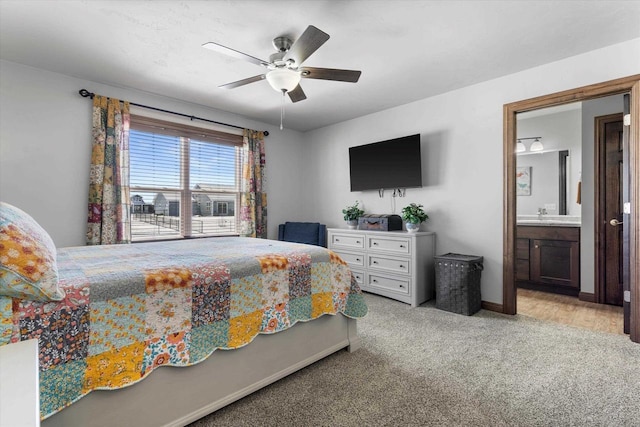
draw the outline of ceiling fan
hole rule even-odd
[[[301,64],[329,39],[329,35],[314,26],[310,25],[294,43],[288,36],[280,36],[273,39],[273,45],[277,51],[270,56],[268,62],[214,42],[206,42],[202,47],[232,56],[264,67],[269,70],[265,73],[219,86],[220,88],[231,89],[266,79],[274,90],[288,95],[292,102],[298,102],[307,98],[300,84],[301,78],[341,81],[354,83],[358,81],[362,71],[324,68],[305,67]]]

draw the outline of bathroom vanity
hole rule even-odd
[[[580,289],[580,221],[565,217],[558,219],[550,217],[542,219],[532,218],[528,219],[519,217],[517,225],[516,258],[516,282],[519,287],[578,296]]]

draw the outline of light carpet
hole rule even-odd
[[[465,316],[438,310],[431,301],[416,308],[382,297],[366,294],[369,313],[358,325],[363,347],[355,353],[340,351],[194,423],[192,427],[231,426],[557,426],[640,426],[640,345],[632,343],[627,336],[594,332],[520,316],[508,316],[482,310],[473,316]]]

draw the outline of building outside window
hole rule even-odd
[[[227,215],[228,209],[228,203],[226,202],[217,202],[217,208],[216,210],[218,215]]]

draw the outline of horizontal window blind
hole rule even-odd
[[[188,128],[183,125],[172,127],[166,122],[132,115],[130,135],[130,181],[132,224],[132,241],[225,235],[236,235],[238,228],[238,212],[241,166],[241,136],[230,134],[198,128]]]
[[[244,138],[240,135],[232,134],[205,128],[198,127],[146,117],[135,115],[131,115],[131,126],[138,130],[150,133],[158,133],[164,135],[190,138],[207,142],[212,142],[218,144],[227,144],[241,146]]]
[[[174,189],[180,189],[181,183],[181,141],[180,137],[167,136],[131,130],[130,135],[130,186],[139,188],[146,187]]]

